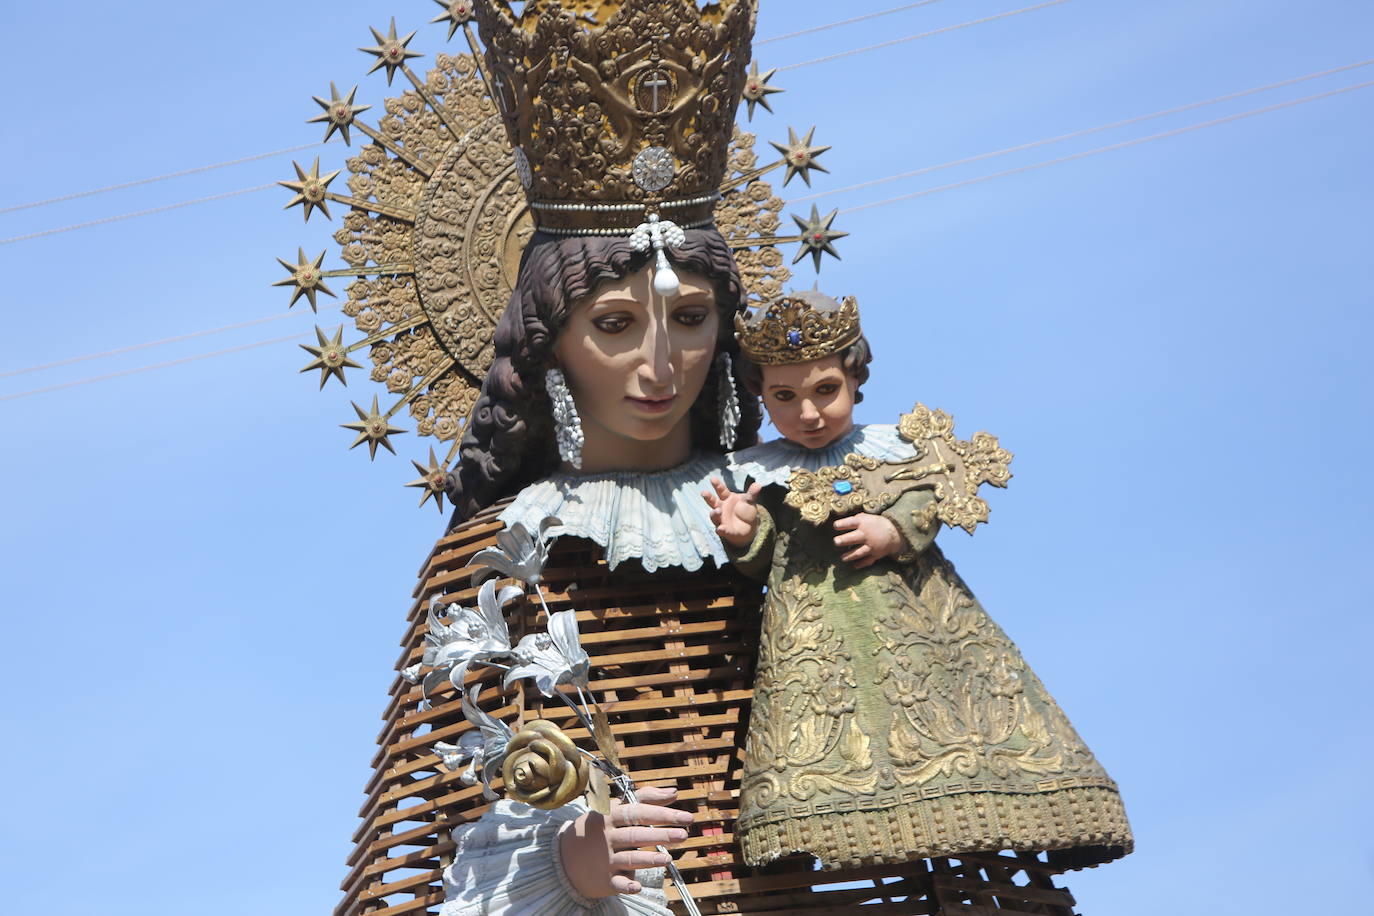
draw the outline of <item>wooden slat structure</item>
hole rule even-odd
[[[1045,857],[1027,853],[993,853],[839,871],[816,872],[809,858],[793,857],[756,870],[744,864],[733,833],[757,642],[759,587],[729,571],[663,569],[651,575],[624,563],[612,573],[589,542],[565,538],[556,543],[544,576],[550,611],[576,607],[583,642],[592,660],[592,686],[609,715],[624,765],[640,785],[676,786],[680,806],[694,810],[697,824],[674,855],[703,914],[839,914],[863,904],[865,914],[1042,914],[1072,916],[1073,898],[1051,880],[1060,870]],[[450,831],[488,809],[480,787],[465,786],[457,773],[444,772],[431,748],[435,741],[453,741],[469,728],[453,695],[441,695],[425,710],[420,689],[399,677],[394,680],[352,855],[336,916],[398,916],[436,912],[443,899],[441,874],[454,854]],[[434,594],[469,606],[477,600],[466,564],[477,551],[493,544],[501,526],[494,507],[441,538],[422,570],[396,669],[420,662],[427,630],[426,610]],[[530,718],[549,718],[586,747],[591,742],[566,707],[531,690],[502,691],[489,671],[477,702],[513,727]],[[545,623],[537,602],[516,602],[507,613],[513,640]],[[480,671],[468,678],[476,689]]]

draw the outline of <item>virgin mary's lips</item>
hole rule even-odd
[[[677,395],[671,395],[661,398],[649,398],[626,396],[625,400],[639,409],[651,413],[660,413],[667,412],[673,405]]]

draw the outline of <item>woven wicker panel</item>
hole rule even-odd
[[[1058,869],[1034,856],[985,856],[820,873],[799,856],[756,870],[744,865],[734,837],[741,751],[748,721],[759,614],[759,587],[728,571],[661,570],[651,575],[628,564],[608,571],[595,545],[567,537],[558,541],[544,573],[550,611],[576,607],[583,644],[592,659],[592,686],[612,722],[624,765],[640,785],[676,786],[680,805],[694,811],[697,824],[674,856],[704,914],[838,914],[862,903],[870,915],[1004,912],[1071,915],[1072,898],[1049,880]],[[464,786],[457,773],[444,772],[430,749],[436,740],[453,741],[469,727],[453,694],[441,694],[423,711],[421,691],[398,676],[394,681],[352,856],[336,916],[436,913],[443,898],[440,872],[452,860],[451,828],[480,816],[487,809],[480,787]],[[419,662],[427,629],[425,613],[432,595],[470,605],[477,599],[465,564],[479,550],[495,543],[497,507],[467,522],[439,541],[422,571],[397,669]],[[529,690],[488,687],[477,696],[480,706],[513,726],[533,718],[550,718],[586,747],[592,744],[566,707]],[[538,603],[519,602],[508,610],[512,639],[545,624]],[[862,887],[838,888],[834,884],[857,881]]]

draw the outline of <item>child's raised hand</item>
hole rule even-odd
[[[867,567],[881,559],[900,553],[903,545],[903,540],[894,523],[885,517],[869,513],[861,513],[836,520],[833,526],[836,531],[845,532],[834,538],[833,543],[838,547],[854,547],[840,557],[842,561],[851,563],[857,570]]]
[[[715,492],[703,491],[702,495],[711,510],[709,516],[722,540],[734,547],[745,547],[753,540],[758,524],[757,498],[763,486],[756,482],[744,493],[735,493],[728,488],[719,477],[711,477],[711,483]]]

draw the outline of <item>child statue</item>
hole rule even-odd
[[[1129,853],[1133,841],[1117,789],[1013,644],[988,616],[933,541],[941,524],[934,487],[909,488],[879,512],[860,512],[814,525],[787,495],[794,472],[844,467],[847,455],[910,466],[921,450],[894,426],[853,424],[871,358],[854,300],[837,301],[817,292],[797,292],[737,322],[741,378],[762,401],[782,438],[732,455],[733,491],[719,478],[705,497],[720,536],[737,569],[767,581],[753,708],[746,746],[738,828],[746,861],[757,866],[794,852],[811,853],[828,869],[994,850],[1050,851],[1050,860],[1067,869],[1098,864]]]

